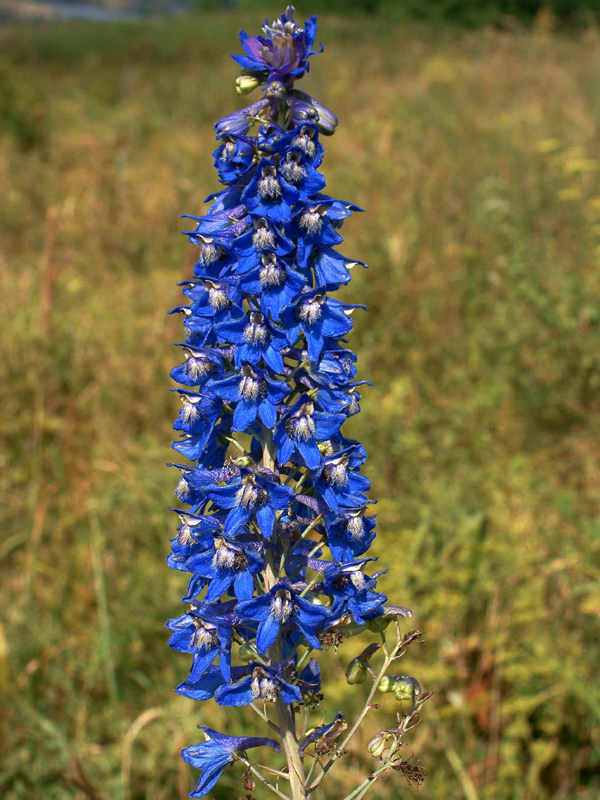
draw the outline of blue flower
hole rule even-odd
[[[294,248],[294,243],[283,235],[277,227],[271,224],[264,217],[255,216],[251,217],[251,226],[233,242],[232,249],[239,258],[236,268],[236,275],[242,275],[250,271],[262,264],[262,256],[267,253],[280,257],[289,254]]]
[[[267,428],[274,428],[277,416],[276,406],[289,394],[289,388],[286,383],[270,378],[268,372],[257,367],[244,364],[238,373],[211,383],[211,391],[224,400],[230,403],[236,403],[234,413],[232,430],[242,431],[247,429],[255,422],[257,415]]]
[[[317,289],[298,294],[293,301],[282,309],[280,316],[282,321],[285,325],[289,344],[294,344],[297,340],[301,330],[304,334],[307,342],[309,361],[317,361],[325,345],[326,339],[338,339],[350,331],[352,327],[351,312],[357,308],[364,308],[364,306],[346,304],[328,297]]]
[[[291,216],[293,204],[298,200],[299,194],[298,190],[289,183],[278,169],[267,159],[263,159],[259,162],[255,175],[245,188],[242,194],[242,200],[255,215],[268,218],[272,222],[281,223],[287,220]]]
[[[197,680],[213,662],[219,654],[219,666],[225,679],[229,681],[231,673],[231,643],[233,619],[230,607],[226,604],[219,605],[195,607],[185,614],[168,622],[167,627],[173,631],[168,643],[172,648],[181,652],[192,653],[194,657],[190,676],[192,680]]]
[[[248,705],[257,700],[264,702],[274,702],[279,695],[284,703],[302,702],[302,694],[298,686],[293,685],[283,677],[283,673],[290,667],[289,662],[281,662],[272,667],[255,664],[249,665],[252,669],[250,674],[232,683],[223,684],[215,691],[214,698],[219,705],[226,706],[241,706]]]
[[[260,555],[256,552],[257,548],[246,542],[235,541],[229,537],[219,535],[214,538],[213,548],[188,559],[185,567],[191,572],[208,583],[207,593],[204,598],[204,603],[213,603],[217,601],[232,587],[238,601],[250,599],[253,593],[253,575],[258,573],[262,570],[264,565]]]
[[[258,737],[235,737],[219,733],[203,725],[197,726],[203,730],[206,738],[205,742],[186,747],[182,751],[182,756],[185,761],[200,770],[202,774],[190,796],[194,798],[201,798],[206,796],[215,785],[220,777],[225,767],[235,761],[234,753],[261,746],[269,746],[279,753],[281,748],[277,742],[271,739]]]
[[[294,9],[290,6],[280,19],[274,21],[271,28],[266,23],[263,28],[264,36],[252,37],[242,30],[239,35],[245,54],[232,56],[238,65],[253,73],[266,73],[268,80],[282,80],[289,76],[299,78],[309,69],[308,58],[322,51],[312,51],[316,35],[317,19],[314,15],[300,28],[294,20]]]
[[[281,309],[292,301],[295,296],[302,290],[306,283],[306,278],[290,266],[287,262],[278,260],[272,253],[264,253],[261,258],[260,266],[240,278],[239,287],[248,294],[255,295],[260,295],[261,310],[266,317],[270,316],[275,321],[279,321]]]
[[[254,148],[252,144],[246,137],[240,136],[231,136],[225,135],[221,141],[220,146],[214,151],[213,155],[215,168],[218,170],[219,178],[224,182],[235,181],[249,169],[252,164],[254,155]]]
[[[223,358],[221,353],[214,348],[196,348],[186,344],[178,344],[182,348],[186,360],[180,365],[171,370],[170,377],[176,382],[188,386],[202,386],[214,379],[220,377],[222,373]]]
[[[274,475],[262,475],[247,469],[240,475],[223,486],[207,486],[204,491],[214,504],[221,509],[231,509],[225,521],[224,530],[225,534],[233,534],[255,515],[261,533],[267,538],[271,537],[275,521],[275,511],[282,511],[294,500],[295,495],[291,487],[281,485]]]
[[[341,425],[345,420],[345,416],[337,414],[325,414],[315,410],[314,404],[307,395],[303,394],[296,401],[293,407],[284,413],[278,422],[274,437],[274,441],[277,447],[277,456],[280,463],[285,465],[296,452],[308,468],[312,470],[317,469],[321,462],[321,455],[317,442],[323,442],[330,439],[338,433]]]
[[[353,621],[360,625],[365,624],[368,620],[383,614],[383,604],[386,599],[385,595],[375,591],[377,577],[383,573],[378,573],[371,577],[364,575],[363,568],[369,558],[342,564],[330,564],[322,567],[326,577],[323,590],[333,598],[331,609],[332,618],[338,616],[346,612],[350,613]]]
[[[243,361],[253,365],[259,364],[262,359],[275,373],[283,374],[283,360],[281,352],[286,346],[287,342],[285,335],[271,324],[262,312],[251,311],[240,319],[222,323],[216,328],[217,339],[222,342],[232,342],[237,345],[234,356],[236,369],[240,369]]]
[[[286,102],[292,113],[292,117],[293,121],[296,125],[300,125],[305,122],[311,122],[315,124],[320,132],[326,135],[332,135],[337,127],[338,121],[336,115],[325,106],[304,92],[294,89],[286,96]]]
[[[171,447],[192,460],[199,460],[212,434],[216,422],[221,414],[222,402],[216,395],[190,393],[181,393],[184,405],[179,417],[173,427],[182,431],[189,431],[182,440],[173,442]]]
[[[369,479],[350,467],[351,453],[353,448],[351,447],[329,456],[324,457],[314,480],[315,495],[323,498],[328,508],[334,511],[362,506],[366,503],[366,493],[370,487]]]
[[[238,604],[237,612],[244,620],[253,620],[259,622],[256,641],[258,652],[262,654],[266,653],[278,636],[283,626],[300,630],[311,647],[320,649],[320,644],[315,632],[330,615],[329,611],[326,607],[314,605],[291,589],[288,583],[281,583],[276,585],[267,593],[257,598]]]
[[[219,137],[226,135],[244,135],[249,131],[253,124],[253,119],[270,104],[270,99],[265,97],[245,108],[235,112],[219,120],[215,125],[215,134]]]
[[[346,511],[339,516],[328,514],[325,519],[327,527],[327,541],[333,557],[336,562],[347,562],[362,555],[367,551],[375,537],[375,517],[366,515],[366,506],[357,510]]]

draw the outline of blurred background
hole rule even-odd
[[[371,313],[357,318],[351,344],[359,355],[360,378],[375,381],[348,433],[366,444],[380,526],[374,550],[389,572],[380,583],[393,602],[409,606],[427,642],[408,651],[401,668],[436,693],[406,746],[430,773],[418,795],[424,800],[596,800],[600,795],[600,128],[600,34],[597,2],[513,0],[321,0],[297,7],[301,20],[318,10],[324,51],[301,84],[340,115],[339,132],[325,143],[328,191],[367,209],[344,225],[344,253],[370,263],[341,295],[368,305]],[[185,578],[164,565],[174,522],[168,510],[177,477],[165,469],[177,403],[168,388],[181,322],[165,313],[180,300],[176,283],[189,275],[195,258],[180,230],[179,213],[202,214],[204,197],[218,188],[211,158],[214,121],[247,101],[234,95],[238,28],[257,33],[263,20],[284,10],[269,3],[0,1],[0,317],[2,321],[0,495],[0,796],[5,800],[183,800],[197,777],[178,757],[180,747],[199,740],[198,722],[237,732],[255,727],[245,711],[196,704],[172,692],[187,673],[188,657],[167,648],[164,620],[179,613]],[[325,709],[354,714],[365,687],[346,687],[342,671],[360,647],[352,639],[327,660]],[[392,718],[391,706],[375,715],[321,800],[339,800],[372,765],[363,745]],[[417,795],[395,772],[371,797],[398,800]],[[232,769],[213,792],[216,800],[234,800],[245,793]]]

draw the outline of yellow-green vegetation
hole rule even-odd
[[[375,381],[349,431],[367,446],[374,497],[380,497],[376,552],[389,571],[380,584],[394,602],[410,606],[427,642],[410,650],[401,667],[436,693],[407,747],[431,773],[419,796],[425,800],[596,800],[600,795],[600,170],[600,33],[592,28],[572,39],[543,31],[462,33],[324,16],[319,37],[328,44],[305,83],[340,116],[340,127],[328,144],[325,168],[332,194],[358,202],[368,214],[347,224],[344,252],[372,265],[356,274],[343,299],[367,304],[372,312],[357,319],[353,340],[363,378]],[[175,283],[188,276],[195,256],[179,233],[179,212],[200,213],[204,197],[217,188],[211,160],[213,121],[243,102],[233,94],[236,66],[228,60],[238,26],[256,27],[256,15],[213,14],[186,19],[121,26],[16,27],[0,29],[0,317],[2,321],[0,486],[3,517],[0,545],[0,794],[4,800],[180,800],[196,780],[176,753],[197,739],[200,721],[230,732],[250,731],[248,712],[191,703],[171,691],[187,672],[188,658],[168,650],[163,620],[178,613],[185,578],[164,565],[174,519],[166,509],[177,477],[165,468],[177,402],[168,387],[181,323],[165,312],[180,301]],[[395,714],[392,703],[376,713],[321,800],[339,800],[374,763],[365,742]],[[347,640],[327,674],[328,707],[353,715],[368,687],[345,682],[346,665],[368,642]],[[371,794],[375,800],[408,798],[414,790],[396,773]],[[213,793],[217,800],[234,800],[245,793],[231,770]]]

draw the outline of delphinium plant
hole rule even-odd
[[[292,6],[257,38],[239,33],[245,55],[233,56],[243,71],[236,84],[240,95],[262,87],[261,99],[217,122],[214,162],[224,189],[211,196],[207,214],[191,217],[193,230],[185,232],[199,249],[193,277],[181,284],[188,303],[174,310],[184,315],[183,363],[172,371],[183,406],[174,426],[181,436],[172,446],[194,465],[174,464],[182,473],[175,495],[188,510],[176,509],[180,523],[167,564],[190,575],[185,601],[190,609],[168,623],[172,648],[192,655],[191,673],[176,691],[199,702],[213,698],[221,707],[244,706],[256,713],[269,738],[220,733],[201,724],[205,741],[184,748],[183,758],[202,772],[191,797],[201,798],[210,793],[225,768],[239,762],[246,797],[251,799],[257,783],[282,798],[323,797],[324,785],[370,710],[387,701],[396,704],[396,725],[379,731],[369,743],[370,773],[345,800],[361,798],[381,775],[393,769],[418,782],[423,778],[421,768],[402,758],[402,742],[425,698],[414,678],[395,673],[395,664],[419,632],[401,633],[400,620],[411,615],[405,607],[387,606],[367,552],[376,533],[367,493],[371,483],[360,472],[367,456],[364,447],[341,432],[345,420],[359,411],[361,381],[356,379],[356,356],[345,345],[356,307],[331,295],[350,280],[350,269],[363,264],[337,253],[342,223],[359,207],[324,194],[322,136],[332,135],[338,122],[333,112],[293,85],[308,71],[316,34],[316,17],[299,27]],[[355,719],[346,719],[342,709],[323,710],[318,653],[341,647],[348,657],[347,683],[367,685],[363,708]],[[284,752],[286,761],[277,767],[257,763],[255,747]],[[357,653],[350,638],[365,631],[377,640]],[[391,694],[376,704],[377,691]]]

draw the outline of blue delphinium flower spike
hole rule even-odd
[[[270,704],[277,709],[277,723],[267,718],[282,737],[293,800],[307,797],[302,761],[308,746],[330,748],[346,724],[341,713],[319,722],[301,741],[295,730],[295,713],[302,702],[309,710],[322,700],[319,662],[310,656],[381,620],[381,631],[391,618],[368,555],[375,532],[375,516],[369,513],[369,480],[361,472],[367,456],[364,447],[341,432],[345,421],[360,410],[355,354],[345,346],[358,306],[338,301],[331,294],[350,281],[352,270],[367,265],[338,253],[342,224],[360,207],[324,194],[325,179],[320,170],[325,151],[319,137],[333,134],[338,120],[326,106],[294,86],[308,70],[316,38],[316,17],[299,26],[290,7],[258,36],[239,34],[244,53],[233,57],[244,71],[236,86],[240,95],[262,87],[260,99],[216,122],[217,147],[212,155],[222,189],[209,197],[206,213],[186,216],[184,234],[198,250],[192,276],[181,284],[185,301],[171,312],[181,315],[186,339],[178,344],[184,360],[170,372],[182,407],[173,427],[179,435],[172,447],[191,464],[173,464],[181,474],[175,495],[185,508],[175,508],[180,522],[166,563],[188,576],[187,611],[168,622],[170,647],[191,656],[190,674],[177,688],[178,694],[196,700],[214,699],[221,707]],[[244,751],[264,745],[280,751],[274,739],[228,736],[201,725],[208,741],[183,749],[183,758],[203,772],[191,797],[205,797],[226,767],[241,758],[248,766]]]

